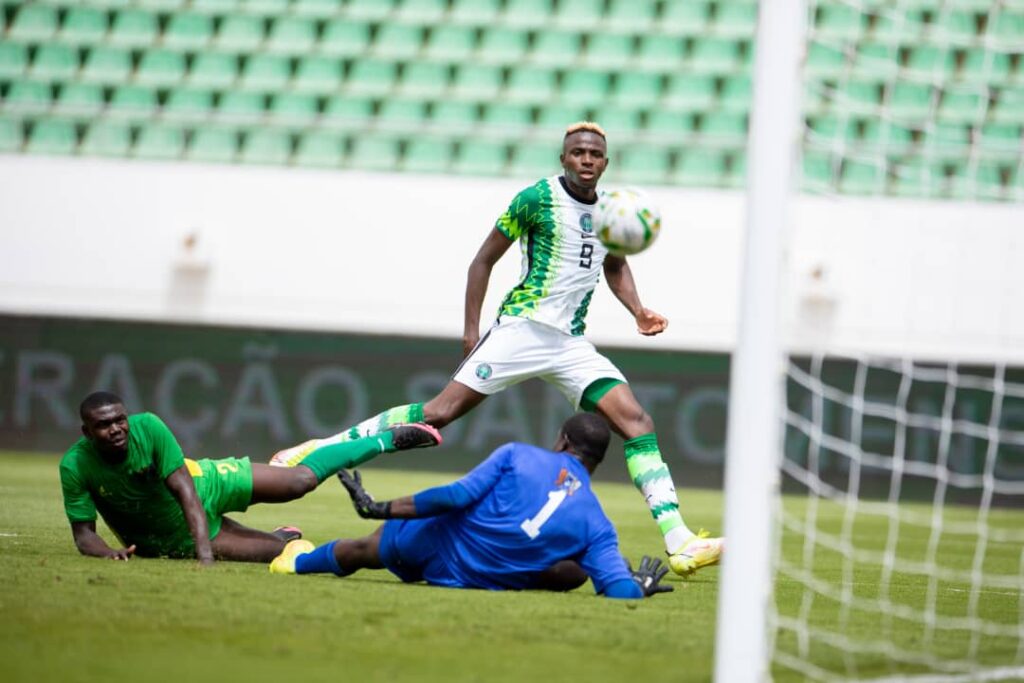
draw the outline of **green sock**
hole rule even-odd
[[[655,433],[650,433],[625,441],[624,448],[627,464],[627,469],[634,484],[644,497],[654,518],[662,533],[667,551],[671,554],[677,552],[693,534],[686,526],[679,511],[678,501],[670,473],[661,456]]]
[[[372,459],[381,453],[393,450],[392,433],[384,433],[377,436],[367,437],[320,447],[309,454],[302,460],[301,465],[309,468],[316,475],[319,484],[340,470],[353,468]]]
[[[423,402],[392,407],[348,429],[343,440],[357,439],[378,434],[397,424],[419,422],[423,421]]]

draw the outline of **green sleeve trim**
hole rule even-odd
[[[599,401],[612,389],[616,386],[625,383],[621,380],[612,378],[601,378],[588,385],[584,391],[580,403],[581,409],[588,412],[596,412]]]

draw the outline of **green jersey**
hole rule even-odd
[[[128,453],[124,461],[112,464],[104,460],[89,439],[81,438],[67,451],[59,464],[65,511],[70,522],[94,521],[98,512],[125,545],[135,544],[140,556],[179,555],[183,546],[191,546],[191,537],[180,504],[165,484],[165,478],[185,464],[184,455],[173,434],[160,418],[150,412],[129,416]]]
[[[499,315],[523,317],[548,325],[575,336],[582,335],[585,328],[585,318],[593,292],[599,281],[607,250],[593,232],[593,212],[597,203],[588,204],[571,196],[557,175],[539,181],[516,196],[495,227],[510,239],[519,241],[522,254],[522,266],[520,282],[508,292],[499,310]]]

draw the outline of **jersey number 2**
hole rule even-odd
[[[548,493],[548,500],[545,504],[534,517],[524,520],[521,525],[521,529],[525,532],[530,539],[536,538],[541,532],[541,528],[552,515],[567,496],[567,491],[563,488]]]

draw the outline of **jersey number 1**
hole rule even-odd
[[[534,517],[524,520],[521,525],[521,529],[525,532],[530,539],[534,539],[540,534],[541,528],[552,515],[567,496],[567,490],[563,488],[548,493],[548,500],[545,504]]]

